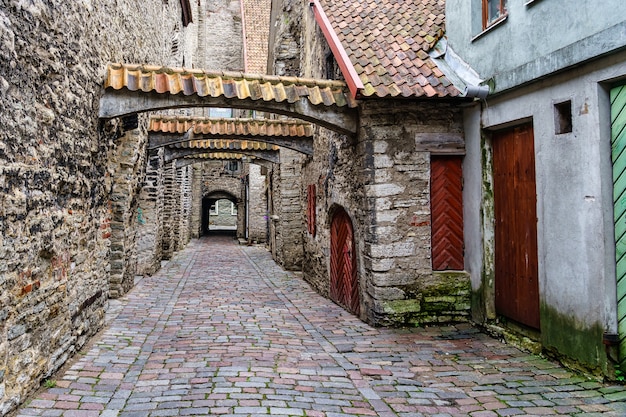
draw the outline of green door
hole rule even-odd
[[[626,370],[626,85],[612,89],[610,94],[611,106],[611,136],[614,190],[613,192],[616,251],[617,296],[618,304],[618,312],[620,343],[620,366],[621,370]]]

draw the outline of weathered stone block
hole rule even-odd
[[[364,187],[367,195],[374,197],[384,197],[393,196],[401,194],[405,191],[406,187],[407,186],[391,183],[385,184],[371,184]]]
[[[370,256],[373,258],[382,258],[399,257],[412,256],[415,251],[415,243],[412,241],[405,241],[403,242],[398,242],[390,244],[372,244],[370,248]]]

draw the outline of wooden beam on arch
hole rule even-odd
[[[148,149],[155,149],[161,147],[187,143],[191,141],[203,141],[222,140],[233,141],[235,140],[244,142],[249,141],[261,142],[272,145],[288,148],[307,155],[313,155],[313,143],[312,139],[304,138],[278,137],[263,136],[243,135],[230,135],[226,136],[209,134],[197,135],[187,135],[160,133],[149,133],[149,140]]]
[[[155,115],[150,118],[148,127],[149,137],[149,149],[154,149],[159,147],[180,144],[192,141],[201,141],[218,143],[222,141],[260,142],[288,148],[309,155],[313,155],[313,127],[310,123],[296,120],[253,118],[222,118],[162,115]]]
[[[216,151],[200,148],[185,148],[177,149],[165,148],[164,162],[170,162],[174,160],[195,156],[198,157],[217,152],[226,154],[230,153],[249,156],[259,159],[265,160],[269,162],[278,164],[280,161],[279,151],[275,150],[250,150],[248,149],[244,150],[238,149],[234,150],[224,149]]]
[[[213,161],[236,160],[242,160],[242,158],[236,154],[232,154],[233,156],[232,158],[224,157],[194,158],[187,158],[177,159],[175,163],[176,168],[180,168],[198,163],[201,163]],[[264,167],[268,169],[271,169],[272,162],[260,159],[255,159],[246,160],[246,162]]]
[[[352,97],[346,85],[342,81],[302,79],[298,78],[247,74],[234,72],[209,72],[198,70],[141,65],[109,64],[104,83],[105,90],[100,102],[99,117],[104,120],[143,112],[186,107],[212,107],[246,109],[279,114],[308,121],[326,128],[352,137],[356,136],[358,128],[358,104]]]

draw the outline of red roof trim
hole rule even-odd
[[[352,97],[356,98],[358,92],[365,88],[340,41],[332,27],[330,22],[318,0],[310,0],[310,5],[313,10],[315,18],[325,37],[345,78]]]

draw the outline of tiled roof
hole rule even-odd
[[[445,76],[428,54],[438,40],[443,36],[445,28],[445,0],[341,0],[320,0],[324,10],[344,48],[364,85],[361,95],[369,97],[455,97],[460,93]]]
[[[244,156],[250,159],[256,159],[256,157],[242,154],[238,153],[220,152],[214,152],[210,153],[198,154],[190,156],[186,156],[182,159],[196,159],[219,160],[232,160],[236,159],[239,160],[244,158]]]
[[[178,148],[187,149],[191,148],[217,150],[280,150],[279,146],[269,144],[261,142],[242,140],[208,139],[210,140],[194,140],[173,145],[170,145],[170,148]]]
[[[150,118],[149,127],[148,131],[163,133],[175,133],[184,134],[192,127],[195,134],[230,135],[251,136],[280,136],[303,137],[312,137],[313,133],[313,128],[311,124],[303,121],[295,120],[268,119],[218,118],[184,117],[176,116],[154,116]]]
[[[123,88],[133,91],[153,92],[173,95],[177,94],[232,98],[294,103],[304,99],[315,105],[346,107],[356,108],[357,104],[350,96],[345,83],[337,81],[306,79],[291,77],[246,74],[239,72],[210,72],[196,69],[178,68],[171,68],[147,65],[110,64],[107,66],[104,87],[119,90]]]

